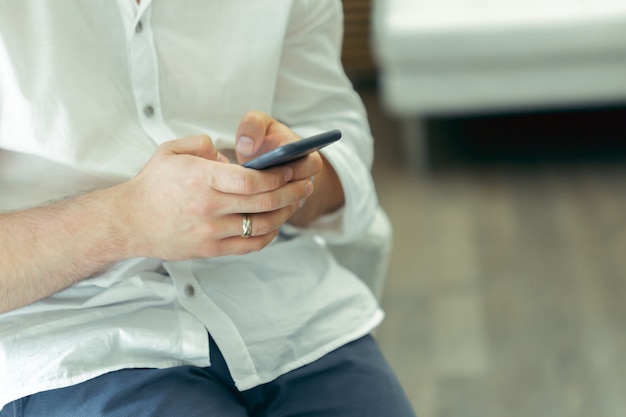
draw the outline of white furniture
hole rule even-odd
[[[424,136],[420,120],[428,116],[499,111],[510,111],[626,102],[626,0],[374,0],[373,19],[373,42],[375,56],[379,66],[383,103],[390,113],[405,120],[405,145],[412,169],[418,169],[425,164]]]

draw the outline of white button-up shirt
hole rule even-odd
[[[267,112],[304,137],[333,127],[343,130],[342,140],[323,151],[335,168],[344,187],[346,202],[343,209],[319,220],[309,231],[299,231],[293,239],[279,239],[259,253],[174,263],[153,259],[130,259],[32,305],[0,315],[0,406],[35,392],[71,385],[120,368],[166,367],[187,364],[210,366],[207,331],[220,347],[239,390],[245,390],[312,361],[343,344],[369,332],[383,317],[372,294],[355,276],[337,264],[321,241],[347,242],[368,228],[377,204],[369,169],[372,158],[372,142],[362,105],[340,67],[341,3],[333,0],[206,1],[121,1],[79,0],[56,2],[29,0],[0,1],[0,211],[16,210],[132,178],[161,143],[170,139],[207,132],[220,149],[234,148],[234,133],[242,115],[251,108]]]

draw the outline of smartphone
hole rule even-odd
[[[241,166],[260,170],[284,164],[303,157],[328,145],[340,139],[342,134],[340,130],[335,129],[289,143],[274,149],[251,160]]]

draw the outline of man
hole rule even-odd
[[[408,402],[368,333],[382,320],[382,313],[364,284],[334,261],[319,240],[345,243],[369,227],[377,203],[369,171],[373,150],[364,112],[340,66],[341,3],[333,0],[203,1],[172,2],[141,0],[49,2],[37,0],[19,0],[0,3],[0,269],[0,396],[1,416],[69,415],[144,416],[412,415]],[[243,168],[240,164],[282,144],[332,128],[342,129],[342,141],[296,162],[262,171]]]

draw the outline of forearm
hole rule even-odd
[[[0,214],[0,271],[0,313],[29,304],[52,294],[88,277],[125,256],[121,237],[117,238],[115,213],[112,196],[114,188],[96,191],[49,205],[11,213]]]
[[[169,260],[182,260],[248,253],[262,249],[274,239],[280,226],[292,215],[297,203],[308,195],[307,180],[290,181],[293,173],[286,167],[279,167],[269,172],[256,171],[221,162],[210,138],[200,135],[165,142],[135,178],[120,184],[42,207],[0,215],[0,312],[18,308],[48,296],[94,274],[119,260],[136,257],[145,257]],[[259,216],[257,228],[248,239],[241,238],[241,213],[254,213]]]

